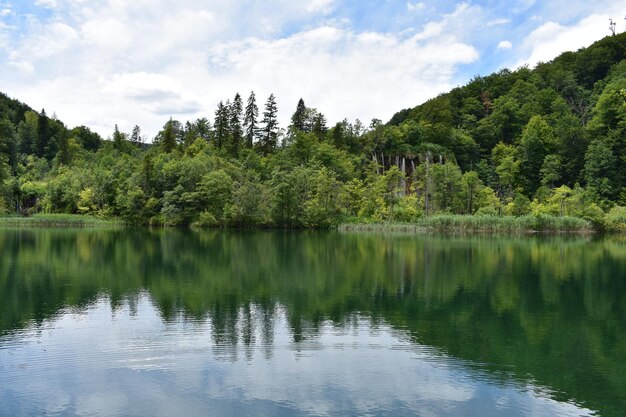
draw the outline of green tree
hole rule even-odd
[[[228,142],[230,130],[229,125],[229,115],[230,111],[229,106],[220,101],[216,110],[215,115],[214,128],[215,126],[214,132],[215,146],[220,149]]]
[[[521,158],[521,162],[520,167],[524,182],[524,188],[527,194],[532,196],[541,184],[541,171],[546,155],[550,154],[554,149],[556,140],[552,129],[543,117],[539,116],[533,116],[525,127],[520,140]]]
[[[227,148],[230,155],[236,158],[243,144],[243,133],[241,120],[242,118],[243,107],[242,100],[239,94],[237,93],[230,107],[229,120],[229,124],[230,134]]]
[[[35,155],[39,157],[45,157],[47,149],[49,145],[51,132],[50,133],[49,120],[43,108],[38,117],[37,128],[37,139],[35,143]]]
[[[291,128],[298,131],[305,131],[306,125],[307,109],[304,102],[302,98],[300,98],[297,104],[296,110],[291,118]]]
[[[115,124],[114,132],[112,137],[113,145],[114,149],[115,149],[119,151],[124,151],[126,147],[127,137],[127,135],[119,130],[117,124]]]
[[[38,115],[32,111],[27,111],[25,114],[25,119],[19,123],[17,135],[18,147],[18,152],[25,154],[32,154],[34,151],[34,147],[38,139]]]
[[[244,117],[244,121],[243,125],[244,129],[245,145],[247,149],[252,149],[257,132],[258,107],[256,103],[255,93],[252,91],[249,96],[245,110]]]
[[[585,155],[585,179],[589,188],[602,200],[610,200],[615,199],[619,190],[616,179],[617,173],[617,159],[613,153],[611,148],[603,139],[595,139],[590,144]]]
[[[277,106],[274,95],[270,94],[266,103],[263,115],[262,126],[261,130],[262,134],[259,146],[262,154],[267,155],[273,153],[277,146],[278,130],[277,111]]]

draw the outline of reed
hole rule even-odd
[[[115,219],[102,219],[90,216],[70,214],[36,214],[28,217],[16,216],[0,217],[0,226],[9,227],[108,227],[122,225],[123,223]]]
[[[479,215],[450,215],[445,214],[424,217],[410,223],[347,223],[339,226],[340,231],[386,231],[409,232],[462,232],[485,233],[532,233],[539,232],[562,233],[587,233],[595,231],[589,221],[579,218],[565,216],[561,217],[544,215],[530,215],[517,217],[511,216]]]

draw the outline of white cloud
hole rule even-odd
[[[563,52],[576,50],[580,48],[585,47],[609,34],[608,29],[608,19],[611,11],[610,9],[608,14],[593,14],[569,26],[560,24],[553,21],[546,22],[530,33],[523,41],[519,48],[522,54],[516,66],[525,65],[533,66],[539,62],[546,62],[551,60]],[[617,13],[619,7],[614,7],[614,13]]]
[[[299,98],[326,114],[329,123],[358,117],[365,122],[373,117],[387,119],[398,109],[414,105],[450,88],[458,66],[478,60],[478,51],[461,39],[465,21],[476,21],[477,8],[462,4],[440,21],[427,23],[416,35],[354,30],[346,19],[340,24],[319,23],[307,29],[280,36],[271,35],[294,16],[297,21],[310,13],[323,19],[335,3],[329,0],[280,2],[271,0],[263,4],[276,12],[242,11],[242,3],[223,0],[201,3],[190,0],[179,0],[173,10],[171,0],[156,2],[151,0],[86,2],[74,0],[57,4],[53,19],[42,21],[32,18],[10,50],[9,62],[4,64],[7,93],[39,109],[43,107],[71,125],[86,124],[107,136],[115,123],[128,131],[136,123],[149,135],[155,135],[170,115],[183,120],[199,117],[212,117],[217,103],[239,92],[245,97],[252,90],[256,91],[260,107],[271,92],[277,96],[281,122],[285,126]],[[237,33],[233,27],[244,28],[244,33]]]
[[[502,40],[504,41],[500,41],[497,46],[497,49],[510,49],[514,46],[513,45],[510,41],[506,40]]]
[[[35,5],[36,5],[47,8],[53,9],[58,7],[58,4],[56,0],[35,0]]]
[[[508,24],[512,22],[511,19],[505,18],[499,18],[490,21],[485,25],[490,26],[497,26],[504,25]]]
[[[7,16],[12,14],[12,10],[9,8],[4,8],[0,10],[0,17],[2,17]]]
[[[407,2],[406,6],[409,11],[419,11],[425,9],[426,6],[425,3],[421,2],[417,2],[413,3],[411,2]]]
[[[307,11],[312,12],[316,12],[321,11],[325,14],[329,14],[333,9],[335,0],[310,0],[307,7]]]

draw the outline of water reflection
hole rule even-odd
[[[564,238],[531,238],[525,239],[465,237],[341,235],[331,233],[58,231],[4,231],[0,236],[0,415],[121,415],[237,415],[242,414],[399,415],[585,415],[596,409],[603,416],[620,415],[625,405],[626,363],[624,283],[624,242],[618,239]]]

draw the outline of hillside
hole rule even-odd
[[[601,228],[626,222],[626,153],[626,34],[604,38],[587,48],[564,54],[533,69],[504,70],[472,81],[416,107],[398,112],[386,125],[375,119],[365,128],[358,120],[352,123],[345,120],[327,128],[325,115],[299,101],[288,127],[281,129],[276,119],[277,104],[272,94],[260,112],[253,92],[245,102],[239,94],[218,106],[213,117],[184,122],[170,119],[154,139],[154,146],[144,146],[139,125],[127,133],[114,128],[107,142],[84,126],[69,129],[60,121],[0,94],[0,212],[48,212],[93,214],[101,217],[120,216],[133,223],[181,225],[236,226],[327,227],[343,222],[411,221],[432,214],[546,215],[583,217]]]
[[[567,185],[572,188],[576,183],[592,185],[601,199],[617,201],[625,185],[626,173],[624,146],[626,122],[624,105],[626,98],[626,32],[616,36],[609,36],[578,52],[567,52],[548,63],[541,63],[535,69],[522,68],[516,71],[504,70],[485,77],[477,77],[467,84],[411,109],[405,109],[395,114],[388,124],[385,139],[379,146],[380,151],[390,157],[419,153],[421,144],[435,144],[444,148],[440,151],[454,157],[463,169],[476,169],[483,180],[502,193],[518,190],[531,199],[542,186]],[[416,131],[411,140],[401,132]],[[512,176],[506,180],[501,174],[507,169]],[[603,152],[608,158],[602,161]]]

